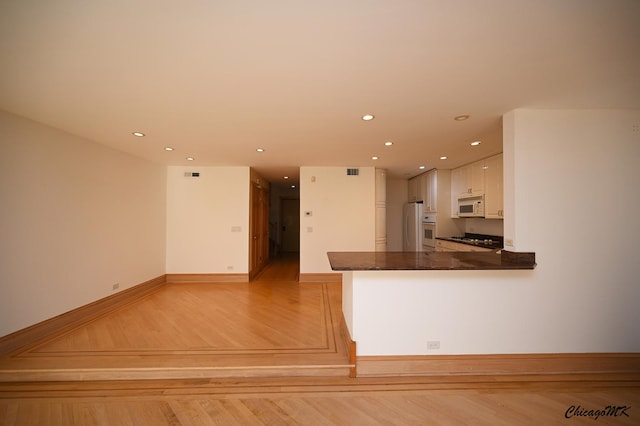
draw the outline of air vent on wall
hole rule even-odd
[[[185,172],[185,177],[200,177],[200,173],[198,172]]]
[[[347,175],[350,176],[355,176],[359,175],[359,169],[357,168],[347,168]]]

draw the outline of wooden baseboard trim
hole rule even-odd
[[[509,375],[566,374],[640,374],[640,353],[561,353],[559,354],[509,354],[487,355],[445,355],[423,356],[361,356],[356,358],[357,377],[418,376],[439,376],[490,375],[494,376]]]
[[[166,274],[166,279],[167,283],[200,283],[233,282],[249,282],[249,274],[234,274],[212,273],[208,274]]]
[[[18,349],[25,347],[53,334],[61,333],[97,318],[105,313],[136,300],[156,290],[165,284],[165,274],[148,281],[67,312],[0,338],[0,356],[6,355]]]
[[[349,364],[353,366],[349,370],[349,377],[353,378],[357,377],[356,362],[357,362],[356,351],[356,342],[351,339],[350,333],[347,326],[343,315],[341,315],[340,333],[344,343],[349,353]]]
[[[299,273],[299,282],[307,282],[311,283],[318,282],[323,282],[342,283],[342,273]]]
[[[342,365],[287,365],[275,366],[221,367],[169,367],[147,368],[104,368],[66,369],[0,370],[0,383],[22,382],[83,381],[145,380],[203,379],[240,378],[309,377],[346,377],[348,366]]]

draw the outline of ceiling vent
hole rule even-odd
[[[346,171],[347,176],[358,176],[359,174],[359,169],[357,168],[347,168]]]
[[[187,177],[200,177],[200,173],[198,172],[185,172],[184,176]]]

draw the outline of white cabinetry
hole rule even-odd
[[[436,168],[408,180],[408,202],[424,202],[424,213],[435,213],[437,210],[437,186],[438,188],[437,172]]]
[[[451,216],[455,218],[459,217],[458,214],[458,198],[465,189],[467,187],[466,182],[466,175],[467,169],[463,168],[452,169],[451,176]]]
[[[438,195],[438,173],[436,169],[432,169],[422,175],[423,189],[424,194],[423,199],[424,209],[425,213],[436,213],[438,209],[437,207]]]
[[[375,251],[386,251],[387,247],[386,214],[386,171],[383,169],[375,169]]]
[[[485,184],[485,218],[492,219],[503,219],[504,215],[503,192],[503,158],[502,153],[484,160]]]
[[[482,195],[485,189],[484,165],[484,161],[479,161],[460,168],[455,170],[457,171],[455,178],[456,189],[458,196],[475,196]]]
[[[423,212],[432,215],[437,215],[436,226],[436,237],[440,236],[447,237],[461,233],[456,224],[451,218],[451,209],[450,199],[455,198],[457,208],[457,196],[453,197],[450,191],[452,187],[451,174],[451,170],[445,169],[442,170],[432,169],[428,171],[408,180],[409,202],[419,201],[423,202]]]
[[[423,197],[421,177],[417,176],[408,180],[408,201],[411,202],[423,201]]]
[[[504,215],[503,204],[503,177],[502,154],[484,159],[462,167],[452,170],[451,175],[451,216],[455,218],[457,217],[458,198],[468,196],[475,196],[484,195],[485,199],[485,218],[502,219]]]

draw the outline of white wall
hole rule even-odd
[[[371,167],[361,167],[359,176],[346,176],[346,167],[301,167],[300,172],[300,208],[301,212],[300,261],[300,273],[332,273],[327,255],[328,251],[375,251],[375,169]],[[307,211],[311,212],[311,217],[305,216]]]
[[[358,355],[409,355],[519,353],[640,352],[640,277],[640,228],[637,216],[640,208],[640,131],[633,128],[640,123],[640,111],[614,110],[584,111],[517,110],[506,115],[504,120],[505,186],[505,238],[514,240],[515,251],[535,251],[538,266],[532,271],[444,271],[356,272],[346,282],[346,297],[361,301],[349,311],[352,335],[358,346]],[[427,351],[427,340],[440,340],[440,351]]]
[[[165,217],[166,167],[151,163],[61,131],[0,111],[0,297],[0,336],[10,333],[112,294],[113,284],[119,283],[119,291],[165,274]]]
[[[196,167],[170,166],[167,172],[167,226],[166,230],[167,240],[166,263],[167,273],[248,273],[249,231],[249,203],[250,171],[249,167]],[[185,177],[185,172],[199,172],[201,177]]]
[[[545,330],[558,341],[558,349],[640,351],[640,308],[640,267],[637,260],[640,249],[640,230],[637,213],[640,209],[640,192],[637,188],[640,178],[640,111],[626,110],[517,110],[506,115],[504,149],[511,159],[510,175],[504,175],[513,182],[513,190],[505,193],[505,216],[510,217],[509,207],[515,211],[515,221],[505,220],[505,238],[514,240],[514,248],[519,251],[535,251],[538,262],[534,283],[540,294],[530,302],[536,306],[540,335]]]
[[[540,321],[536,317],[536,305],[527,302],[537,297],[537,289],[532,283],[533,271],[437,271],[355,271],[343,280],[343,299],[356,301],[352,308],[343,308],[346,323],[357,346],[357,356],[425,355],[556,352],[558,339],[539,328]],[[427,350],[427,341],[440,341],[440,350]],[[562,340],[567,336],[557,336]]]

